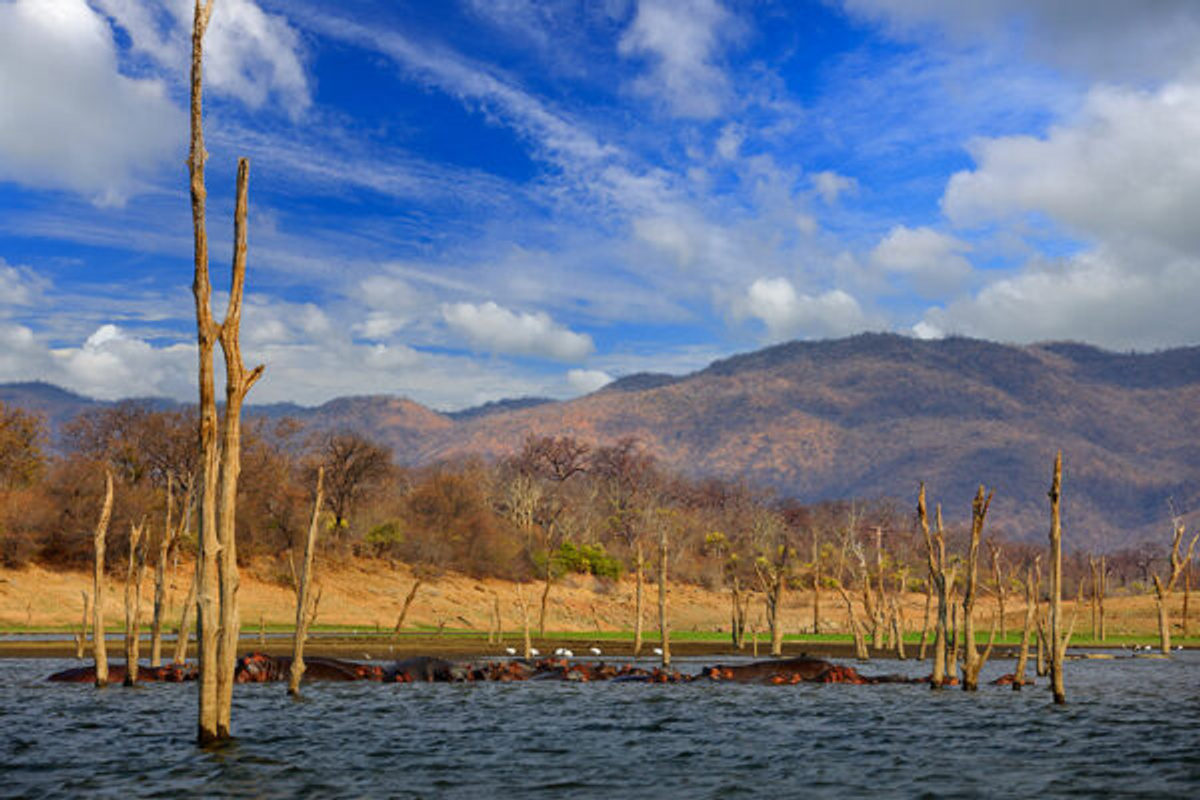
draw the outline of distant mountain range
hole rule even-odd
[[[953,521],[969,514],[970,499],[979,482],[997,490],[990,521],[1011,535],[1040,541],[1047,526],[1046,490],[1054,451],[1064,450],[1064,522],[1069,540],[1086,547],[1113,547],[1149,538],[1169,542],[1168,499],[1187,510],[1200,504],[1200,346],[1126,355],[1077,344],[1012,346],[961,338],[925,341],[887,334],[866,334],[839,340],[790,343],[723,360],[688,376],[632,375],[587,396],[562,402],[539,399],[508,400],[446,415],[400,397],[383,396],[339,398],[314,408],[285,404],[251,407],[250,413],[296,417],[320,428],[353,428],[393,446],[398,463],[421,464],[468,453],[492,457],[514,451],[529,434],[569,434],[596,443],[638,436],[668,467],[691,475],[714,475],[768,485],[802,500],[891,497],[909,505],[922,479]],[[100,402],[42,383],[0,385],[0,402],[40,411],[55,425]]]

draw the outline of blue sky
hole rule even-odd
[[[1200,343],[1200,148],[1200,2],[1105,0],[823,0],[544,0],[217,0],[206,59],[209,214],[215,275],[227,272],[235,158],[252,159],[250,267],[243,337],[248,360],[268,367],[251,400],[316,403],[345,394],[395,393],[447,410],[518,395],[576,396],[629,372],[694,370],[719,357],[777,342],[883,330],[924,337],[960,334],[1012,342],[1072,339],[1126,351]],[[99,397],[195,394],[190,221],[184,169],[190,0],[0,0],[0,381],[44,379]]]

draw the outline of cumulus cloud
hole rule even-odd
[[[10,265],[4,258],[0,257],[0,315],[3,315],[8,308],[29,305],[40,295],[45,283],[28,270]]]
[[[827,205],[833,205],[837,203],[842,194],[855,192],[859,186],[857,180],[851,177],[841,175],[832,171],[823,171],[812,175],[812,183],[817,193]]]
[[[467,339],[474,348],[488,352],[541,357],[567,361],[583,359],[595,349],[591,336],[574,332],[555,322],[545,312],[515,313],[489,300],[483,304],[451,303],[442,305],[443,318],[450,328]]]
[[[207,90],[235,98],[253,108],[259,108],[274,100],[293,117],[299,117],[311,104],[310,88],[302,59],[299,35],[283,16],[265,13],[253,0],[221,0],[217,5],[205,38],[205,78]],[[134,0],[94,0],[95,4],[129,34],[133,51],[146,54],[163,68],[173,73],[184,74],[191,54],[190,39],[193,16],[193,0],[169,0],[162,6]]]
[[[932,29],[955,38],[993,46],[1001,42],[1024,51],[1045,62],[1106,81],[1137,81],[1169,78],[1200,63],[1200,54],[1195,43],[1200,40],[1200,5],[1192,0],[1156,0],[1147,3],[1124,0],[895,0],[841,0],[845,8],[852,13],[888,25],[894,33],[905,36],[920,35]]]
[[[1175,257],[1156,270],[1131,270],[1128,258],[1106,246],[1065,259],[1036,259],[1015,274],[990,283],[974,295],[957,300],[942,308],[931,309],[915,330],[918,335],[960,334],[1005,341],[1081,340],[1115,349],[1152,349],[1165,346],[1193,344],[1200,339],[1200,315],[1196,311],[1196,298],[1200,297],[1200,260],[1193,256]]]
[[[602,370],[580,369],[572,369],[567,372],[567,381],[570,388],[581,394],[587,394],[598,390],[613,381],[612,376]]]
[[[914,228],[895,225],[870,253],[871,264],[886,274],[902,278],[925,297],[934,297],[959,288],[972,274],[971,263],[961,254],[970,250],[970,245],[954,237],[926,227]]]
[[[156,347],[112,324],[106,324],[99,327],[80,347],[55,349],[51,353],[57,363],[63,385],[90,396],[102,399],[114,399],[138,395],[183,396],[194,382],[195,348],[189,344]]]
[[[108,25],[82,0],[18,0],[0,5],[0,178],[39,188],[65,189],[83,194],[100,204],[120,204],[181,150],[185,116],[169,99],[162,80],[128,77],[119,73],[117,49]]]
[[[766,326],[768,341],[779,341],[799,337],[832,337],[843,336],[863,329],[868,320],[856,299],[843,290],[835,289],[816,295],[799,293],[786,277],[758,279],[751,284],[744,297],[734,306],[735,316],[756,318]]]
[[[1090,91],[1079,117],[1051,129],[1045,137],[1017,136],[975,140],[971,148],[977,167],[952,176],[943,199],[943,208],[953,222],[969,224],[1033,211],[1043,213],[1085,237],[1109,239],[1117,235],[1154,241],[1180,249],[1200,248],[1200,225],[1196,224],[1194,209],[1200,205],[1200,161],[1194,153],[1200,137],[1200,85],[1172,84],[1152,93],[1101,86]]]
[[[660,100],[672,114],[682,117],[707,119],[719,115],[728,102],[731,90],[729,79],[717,62],[724,47],[741,30],[736,18],[716,0],[640,0],[635,18],[619,40],[618,51],[622,56],[644,57],[649,63],[649,71],[635,82],[633,88],[637,93]]]

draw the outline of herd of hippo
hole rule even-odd
[[[719,681],[766,684],[831,683],[862,684],[897,683],[925,683],[929,678],[913,678],[895,675],[864,676],[852,667],[814,658],[805,657],[706,667],[694,674],[628,664],[620,666],[599,662],[587,662],[558,658],[529,661],[519,659],[460,662],[431,657],[414,657],[387,664],[378,664],[330,658],[305,658],[304,681],[368,681],[392,683],[429,682],[505,682],[535,680],[560,680],[582,682],[611,681],[671,683],[699,681]],[[262,683],[288,680],[292,657],[253,653],[239,658],[235,679],[240,683]],[[161,667],[139,667],[139,681],[183,682],[197,679],[196,665],[171,665]],[[57,672],[47,680],[58,682],[94,682],[94,665]],[[109,666],[109,681],[115,683],[123,680],[125,667],[120,663]]]

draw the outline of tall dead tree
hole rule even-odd
[[[240,631],[235,529],[237,488],[240,475],[241,411],[245,396],[264,371],[260,365],[247,373],[241,357],[239,333],[246,265],[249,162],[239,158],[237,175],[232,273],[228,305],[224,321],[218,324],[212,315],[206,222],[205,152],[202,125],[202,80],[203,40],[216,0],[195,0],[191,66],[191,143],[188,161],[194,236],[194,295],[196,311],[199,364],[199,442],[202,479],[199,500],[200,548],[198,572],[199,684],[198,742],[204,746],[231,738],[231,706],[237,643]],[[224,357],[226,378],[225,412],[219,426],[214,374],[214,347],[219,340]]]
[[[934,662],[931,675],[931,688],[941,688],[947,680],[948,629],[949,623],[948,615],[950,606],[949,593],[954,581],[954,570],[947,567],[944,531],[942,526],[940,504],[936,510],[937,522],[935,535],[931,535],[927,512],[925,486],[922,481],[919,491],[917,509],[920,526],[925,540],[929,574],[936,591],[937,601],[937,612],[934,636]]]
[[[1034,623],[1037,612],[1036,584],[1034,578],[1035,570],[1033,565],[1028,565],[1025,583],[1025,592],[1026,610],[1017,663],[1014,673],[1013,689],[1018,692],[1025,683],[1029,651],[1030,640],[1034,632]]]
[[[166,608],[166,564],[177,540],[185,525],[185,521],[191,511],[192,489],[190,478],[187,482],[188,486],[179,523],[174,518],[174,497],[173,486],[175,481],[173,473],[167,473],[167,507],[165,524],[162,537],[159,543],[158,557],[155,567],[155,588],[153,614],[151,629],[151,666],[157,667],[161,665],[162,634],[163,620]]]
[[[124,685],[131,686],[136,684],[138,674],[140,639],[140,617],[143,579],[146,562],[145,549],[145,529],[144,522],[131,526],[125,593],[125,630],[124,645],[126,664]]]
[[[667,612],[668,544],[668,535],[666,523],[660,520],[659,551],[658,599],[661,649],[661,662],[664,669],[671,665],[670,639],[670,630]]]
[[[95,557],[94,563],[93,610],[93,652],[95,667],[95,684],[99,689],[107,686],[109,673],[106,646],[104,620],[104,582],[106,539],[113,503],[113,483],[111,471],[105,470],[105,496],[99,521],[95,530],[93,538]]]
[[[296,620],[293,650],[293,658],[290,670],[288,694],[294,696],[298,696],[300,682],[304,672],[303,650],[306,637],[309,616],[310,588],[313,557],[319,526],[323,494],[324,468],[318,468],[317,481],[313,512],[306,540],[303,565],[297,590]]]
[[[975,691],[978,687],[978,679],[982,668],[990,656],[996,635],[996,625],[993,624],[987,646],[983,654],[979,653],[976,645],[974,616],[978,579],[979,546],[987,512],[994,493],[985,493],[984,487],[980,485],[973,502],[972,511],[972,524],[965,575],[965,581],[962,606],[963,612],[964,650],[963,687],[964,691]]]
[[[1050,659],[1051,687],[1055,704],[1065,704],[1065,694],[1063,668],[1065,658],[1066,638],[1062,629],[1062,552],[1060,506],[1061,492],[1062,456],[1060,450],[1055,458],[1051,488],[1049,494],[1051,509],[1051,523],[1049,536],[1051,569],[1050,622]]]
[[[1185,528],[1182,518],[1174,513],[1173,518],[1174,535],[1169,555],[1169,573],[1165,582],[1156,572],[1153,577],[1158,615],[1161,653],[1168,656],[1171,649],[1171,635],[1168,602],[1185,565],[1190,562],[1197,542],[1200,538],[1200,533],[1193,536],[1184,553],[1182,546]]]

